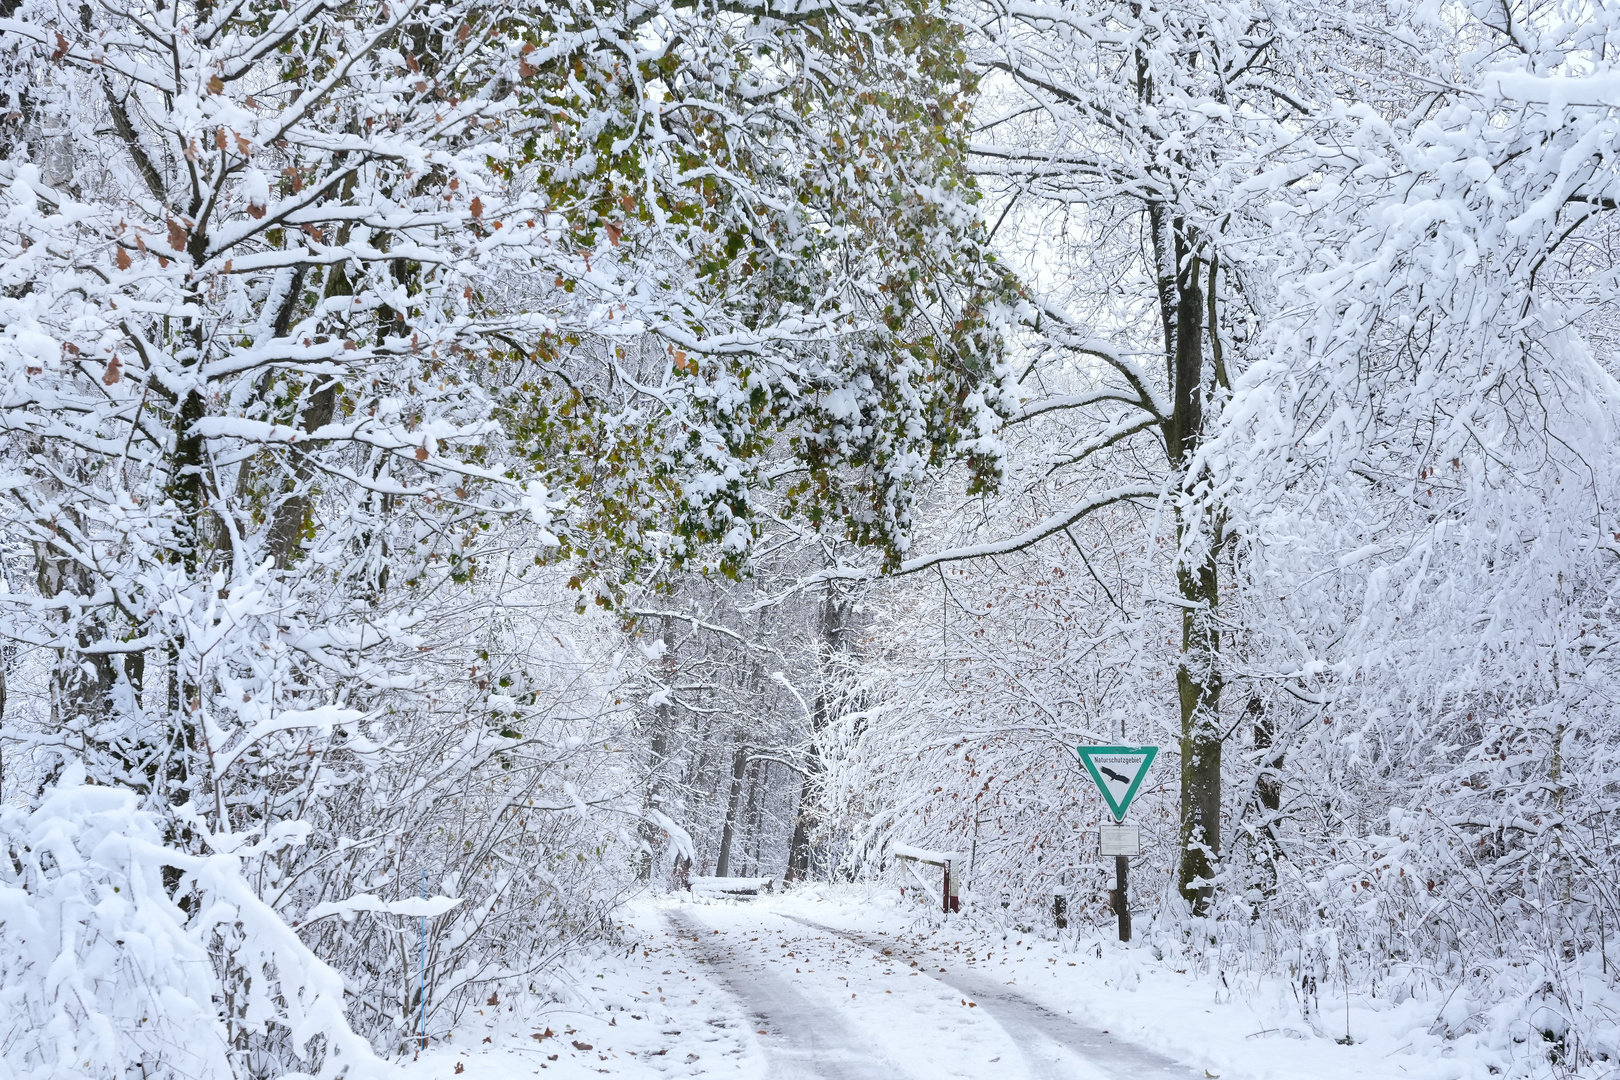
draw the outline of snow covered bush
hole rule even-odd
[[[232,1075],[385,1076],[393,1072],[345,1022],[343,978],[318,958],[244,880],[241,867],[251,848],[182,853],[163,842],[163,821],[140,807],[133,791],[88,783],[81,766],[72,764],[32,810],[0,807],[0,1008],[0,1048],[7,1075],[22,1079],[67,1076],[122,1078],[134,1069],[147,1076],[171,1078]]]

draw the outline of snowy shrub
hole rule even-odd
[[[138,1075],[166,1078],[244,1076],[381,1077],[393,1072],[345,1022],[343,978],[315,956],[242,879],[243,850],[187,855],[163,843],[163,825],[129,791],[87,783],[82,768],[70,765],[34,809],[0,808],[0,1062],[8,1077],[31,1080],[69,1076],[115,1078]]]

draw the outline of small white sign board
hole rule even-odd
[[[1133,825],[1116,825],[1102,824],[1099,829],[1099,854],[1103,856],[1140,856],[1140,827]]]

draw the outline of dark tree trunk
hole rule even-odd
[[[733,754],[730,786],[726,812],[715,872],[718,877],[730,877],[731,856],[744,780],[749,758],[747,747],[738,745]]]
[[[768,779],[768,766],[756,759],[749,770],[747,805],[744,815],[745,829],[744,851],[748,849],[747,838],[752,838],[752,852],[748,859],[746,867],[750,875],[757,875],[761,863],[762,825],[762,792]]]
[[[310,455],[304,450],[297,450],[292,475],[287,484],[292,493],[276,510],[270,532],[269,549],[278,567],[285,568],[294,560],[314,506],[314,493],[309,486],[313,480],[313,469]],[[335,414],[337,379],[317,376],[300,417],[300,424],[304,433],[312,433],[331,422]],[[323,293],[326,299],[352,294],[352,287],[340,263],[328,272]],[[295,306],[304,275],[301,268],[295,277],[294,293],[288,300]],[[308,450],[318,446],[319,442],[307,444]]]
[[[644,802],[645,810],[661,809],[665,796],[664,787],[667,780],[667,763],[673,712],[666,696],[654,711],[647,785]],[[649,813],[640,824],[641,838],[646,848],[637,876],[643,881],[650,881],[656,861],[655,849],[662,830],[657,827]],[[665,616],[662,628],[665,651],[660,662],[660,671],[667,688],[673,684],[677,666],[675,656],[675,633],[673,620]]]
[[[1257,838],[1264,854],[1266,879],[1256,884],[1267,898],[1275,895],[1278,878],[1277,862],[1282,858],[1281,846],[1276,833],[1276,825],[1281,813],[1282,790],[1280,773],[1284,760],[1284,751],[1275,747],[1276,727],[1274,716],[1258,696],[1252,696],[1247,708],[1252,724],[1253,737],[1259,771],[1256,781],[1256,795],[1262,818]]]
[[[816,784],[823,766],[815,739],[831,720],[837,705],[832,684],[837,672],[839,655],[848,647],[848,621],[852,608],[851,601],[839,599],[829,585],[829,592],[822,605],[821,620],[823,671],[813,715],[810,748],[798,797],[785,880],[794,881],[808,878],[811,868],[810,819],[813,809]]]
[[[1181,738],[1179,890],[1196,915],[1208,914],[1221,847],[1220,820],[1222,790],[1219,712],[1222,676],[1219,660],[1218,578],[1219,525],[1208,513],[1177,517],[1177,586],[1182,605],[1181,652],[1177,681]],[[1188,226],[1159,206],[1150,211],[1158,273],[1158,284],[1172,406],[1163,431],[1168,461],[1184,492],[1198,480],[1188,471],[1204,431],[1204,295],[1199,280],[1200,263]]]

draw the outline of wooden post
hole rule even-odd
[[[1115,855],[1116,887],[1110,894],[1110,900],[1118,921],[1118,938],[1122,943],[1131,941],[1132,927],[1128,899],[1128,857],[1123,855]]]

